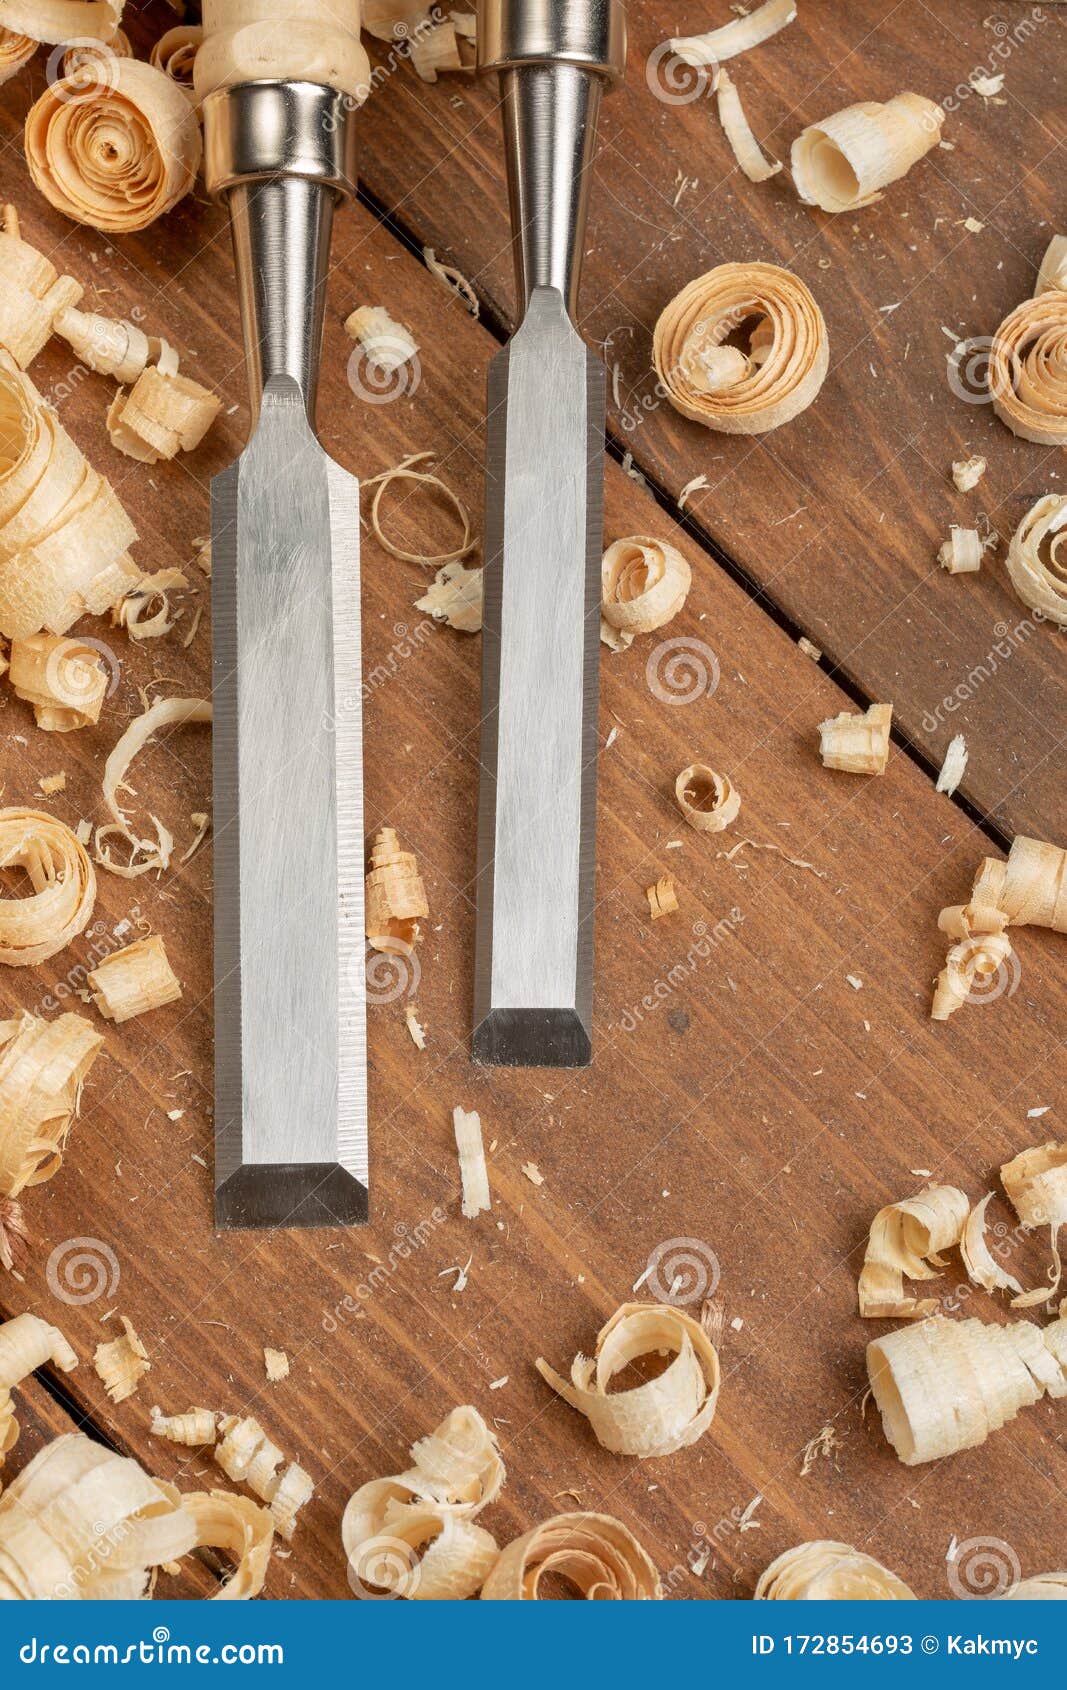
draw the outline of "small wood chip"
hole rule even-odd
[[[289,1376],[290,1370],[290,1364],[288,1356],[285,1351],[265,1347],[263,1352],[267,1380],[272,1383],[279,1382]]]
[[[127,1399],[135,1393],[143,1376],[150,1370],[151,1364],[146,1350],[128,1318],[120,1315],[124,1333],[111,1341],[98,1344],[94,1356],[94,1367],[112,1401],[117,1404]]]
[[[457,1105],[453,1111],[453,1121],[459,1159],[462,1193],[461,1211],[465,1218],[472,1219],[491,1208],[491,1198],[486,1165],[480,1118],[476,1112],[467,1112]]]
[[[678,903],[674,879],[669,875],[664,875],[655,884],[645,889],[650,908],[651,919],[655,920],[677,911]]]

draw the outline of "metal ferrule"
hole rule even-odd
[[[226,199],[230,215],[250,397],[257,412],[264,387],[276,376],[290,377],[299,385],[309,418],[313,417],[317,390],[332,217],[337,200],[355,188],[354,104],[348,96],[328,86],[304,82],[260,81],[217,90],[204,101],[205,178],[210,193]]]
[[[626,50],[625,7],[622,0],[478,0],[477,46],[480,71],[502,71],[522,65],[551,64],[572,64],[617,83],[624,74]]]

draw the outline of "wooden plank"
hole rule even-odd
[[[967,1009],[944,1029],[928,1023],[929,983],[941,960],[936,910],[962,896],[988,841],[899,753],[882,781],[854,781],[819,768],[813,725],[847,701],[748,596],[679,533],[696,569],[693,593],[668,635],[707,643],[720,664],[719,687],[681,708],[649,690],[651,640],[604,662],[601,771],[595,1063],[570,1074],[473,1072],[469,1064],[479,642],[428,626],[410,607],[425,577],[366,541],[364,555],[368,826],[389,821],[420,857],[432,907],[414,993],[430,1042],[416,1052],[403,1025],[404,992],[371,1008],[372,1226],[344,1236],[211,1234],[210,847],[158,881],[101,878],[96,933],[37,971],[0,978],[3,1003],[38,1005],[76,989],[91,948],[131,914],[163,933],[185,991],[183,1002],[108,1033],[62,1173],[28,1205],[38,1244],[25,1284],[0,1286],[4,1308],[48,1311],[87,1359],[111,1307],[130,1316],[154,1365],[136,1398],[114,1410],[87,1365],[70,1378],[73,1394],[154,1470],[202,1486],[206,1461],[180,1457],[147,1436],[150,1403],[251,1411],[319,1483],[289,1558],[272,1566],[271,1595],[346,1595],[339,1515],[354,1486],[403,1462],[406,1446],[457,1401],[473,1401],[498,1424],[511,1475],[490,1522],[502,1540],[580,1496],[631,1521],[680,1596],[745,1595],[770,1557],[798,1538],[837,1535],[868,1544],[926,1594],[944,1594],[944,1550],[952,1534],[1007,1537],[1029,1573],[1056,1561],[1055,1506],[1066,1477],[1056,1408],[1038,1406],[982,1450],[918,1474],[901,1468],[861,1409],[865,1327],[853,1315],[856,1265],[874,1209],[934,1174],[985,1191],[999,1162],[1059,1120],[1026,1121],[1027,1108],[1062,1103],[1063,944],[1038,931],[1022,935],[1023,977],[1012,1000]],[[118,486],[141,530],[140,562],[189,565],[187,612],[207,596],[191,562],[192,538],[206,530],[206,478],[235,452],[247,427],[227,244],[217,212],[188,203],[161,228],[115,247],[62,223],[26,194],[11,148],[0,162],[5,196],[24,200],[29,235],[96,282],[101,309],[133,310],[189,352],[189,372],[218,382],[232,407],[196,456],[152,471],[117,458],[103,436],[108,383],[73,374],[57,346],[34,369],[67,425]],[[341,215],[329,304],[321,418],[326,445],[363,477],[425,449],[475,512],[481,507],[481,383],[493,343],[363,209]],[[717,1260],[726,1312],[723,1398],[712,1432],[693,1450],[643,1466],[606,1455],[532,1371],[536,1353],[564,1364],[631,1289],[657,1245],[693,1237]],[[67,820],[100,815],[99,767],[149,678],[178,693],[208,685],[205,624],[186,651],[172,639],[139,652],[114,635],[120,678],[99,729],[45,742],[18,701],[6,703],[2,774],[12,800],[28,799],[40,774],[65,766],[69,789],[48,803]],[[360,296],[388,303],[421,345],[418,389],[390,404],[355,403],[347,386],[343,317]],[[675,770],[700,755],[730,773],[744,797],[735,837],[777,843],[817,873],[753,851],[724,862],[713,839],[687,835],[669,796]],[[208,791],[207,736],[193,728],[165,738],[135,770],[136,799],[186,838]],[[482,1111],[490,1153],[494,1211],[471,1224],[460,1217],[449,1109],[458,1101]],[[49,1287],[48,1257],[64,1241],[89,1235],[117,1256],[119,1281],[97,1302],[66,1307]],[[613,465],[608,472],[608,533],[672,531],[649,497]],[[388,520],[424,550],[447,545],[448,516],[419,497],[401,497]],[[643,888],[666,869],[679,881],[679,916],[649,927]],[[800,1452],[827,1421],[844,1437],[839,1456],[800,1480]],[[284,1347],[294,1364],[284,1384],[265,1383],[261,1346]],[[715,1557],[698,1581],[685,1568],[707,1539]],[[759,1492],[761,1529],[741,1532],[738,1516]],[[450,1271],[470,1258],[470,1285],[457,1296]],[[532,1159],[546,1177],[536,1188],[521,1170]]]
[[[670,35],[728,19],[727,7],[657,2],[631,10],[627,85],[604,104],[581,306],[584,330],[618,372],[609,425],[616,439],[673,499],[698,474],[710,483],[687,503],[693,519],[868,697],[893,700],[900,729],[939,767],[950,738],[962,730],[973,748],[963,790],[1007,832],[1063,833],[1062,720],[1067,694],[1054,631],[1034,625],[1009,587],[1002,546],[977,577],[947,577],[936,559],[950,526],[988,519],[1007,539],[1033,499],[1058,485],[1056,452],[1013,439],[986,404],[965,404],[949,390],[945,361],[954,337],[990,336],[1003,316],[1032,290],[1036,266],[1056,225],[1054,122],[1065,22],[1056,8],[1012,14],[1003,37],[983,0],[904,0],[899,6],[807,0],[793,26],[733,67],[756,134],[781,158],[802,126],[856,100],[883,99],[913,87],[950,108],[943,134],[954,150],[933,152],[873,210],[832,218],[799,205],[786,172],[757,187],[738,174],[708,97],[671,99],[656,99],[669,67],[657,73],[652,55]],[[772,260],[793,268],[811,285],[828,321],[832,371],[814,407],[790,426],[760,439],[727,438],[685,420],[664,401],[651,368],[651,332],[661,308],[688,280],[721,261]],[[361,117],[361,179],[390,215],[466,273],[497,319],[512,321],[512,281],[495,88],[453,75],[428,88],[394,51],[375,49],[379,65],[390,67]],[[976,451],[989,459],[989,473],[973,495],[957,495],[948,476],[952,461]],[[1004,97],[990,104],[968,89],[972,68],[1005,69]],[[972,236],[961,225],[970,216],[984,225]]]

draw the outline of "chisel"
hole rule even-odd
[[[485,1064],[578,1066],[590,1061],[600,582],[606,380],[603,364],[587,348],[574,327],[596,127],[602,91],[623,76],[626,22],[621,0],[479,0],[477,33],[479,69],[499,75],[520,326],[490,365],[488,381],[485,582],[473,1057]]]
[[[206,179],[229,209],[253,420],[250,438],[238,461],[211,483],[214,747],[216,1223],[225,1227],[349,1225],[368,1218],[358,483],[326,455],[313,432],[330,236],[335,202],[354,187],[352,100],[328,86],[298,81],[256,81],[219,89],[204,102]]]

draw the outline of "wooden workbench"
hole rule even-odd
[[[487,1521],[502,1541],[579,1499],[630,1522],[680,1598],[747,1596],[771,1556],[803,1538],[841,1538],[872,1551],[926,1596],[945,1596],[949,1540],[1003,1539],[1027,1574],[1064,1566],[1065,1408],[1042,1402],[973,1453],[910,1471],[896,1460],[865,1397],[864,1342],[889,1328],[855,1316],[855,1277],[873,1212],[935,1177],[980,1196],[1024,1145],[1062,1134],[1067,946],[1052,934],[1026,930],[1015,994],[931,1024],[930,985],[944,957],[936,913],[966,896],[976,864],[1022,830],[1063,841],[1063,643],[1048,627],[1015,638],[1007,661],[988,655],[1025,618],[997,554],[977,577],[948,578],[935,559],[949,525],[982,511],[1007,535],[1032,499],[1059,486],[1056,453],[1022,442],[947,387],[947,335],[985,335],[1026,294],[1056,221],[1064,27],[1055,10],[1008,56],[1000,101],[955,92],[1003,39],[986,0],[802,0],[800,21],[736,67],[756,133],[781,154],[804,121],[909,87],[954,104],[938,150],[872,209],[835,220],[798,206],[785,175],[756,188],[737,174],[707,100],[667,106],[645,84],[647,54],[670,33],[726,18],[725,6],[672,6],[632,5],[629,85],[606,105],[583,298],[584,330],[617,365],[605,533],[669,536],[693,563],[694,588],[669,633],[706,641],[721,666],[718,689],[681,709],[659,701],[645,681],[649,641],[602,661],[594,1064],[581,1072],[476,1072],[469,1063],[480,640],[427,624],[412,607],[426,577],[363,537],[367,832],[387,822],[418,856],[431,901],[415,996],[429,1048],[414,1049],[400,997],[370,1009],[373,1224],[345,1235],[211,1231],[211,844],[158,879],[100,876],[100,932],[133,918],[162,933],[185,993],[180,1003],[107,1032],[60,1175],[26,1202],[36,1246],[24,1277],[0,1280],[0,1315],[34,1308],[61,1326],[83,1359],[73,1376],[34,1382],[26,1447],[75,1422],[190,1487],[211,1467],[147,1436],[150,1404],[251,1412],[318,1483],[289,1555],[272,1562],[269,1595],[347,1595],[339,1515],[356,1484],[404,1465],[406,1447],[457,1402],[474,1402],[498,1428],[510,1477]],[[422,450],[474,513],[481,509],[484,371],[511,318],[512,296],[494,90],[463,77],[422,85],[404,62],[387,74],[360,120],[364,198],[338,216],[319,415],[325,447],[363,478]],[[138,648],[100,622],[121,671],[98,728],[48,737],[10,694],[0,719],[5,800],[100,821],[102,761],[153,680],[157,696],[209,688],[209,592],[193,544],[208,531],[208,480],[238,452],[249,427],[227,231],[201,190],[146,234],[112,242],[55,216],[28,185],[20,125],[43,80],[43,55],[1,93],[0,199],[18,202],[26,236],[87,284],[86,306],[140,319],[183,349],[183,368],[222,391],[226,409],[203,448],[171,465],[143,468],[111,450],[103,424],[111,388],[53,343],[31,373],[138,523],[141,567],[181,566],[191,581],[176,635]],[[830,326],[831,373],[815,406],[781,432],[747,442],[703,431],[654,399],[650,330],[665,299],[712,263],[749,257],[788,263],[814,288]],[[694,1238],[719,1276],[724,1384],[712,1430],[691,1450],[644,1464],[608,1455],[533,1371],[537,1354],[564,1366],[638,1281],[657,1245]],[[419,341],[419,382],[393,403],[371,405],[351,393],[343,318],[358,303],[385,304]],[[187,842],[210,794],[209,734],[193,727],[166,736],[136,766],[137,801]],[[884,779],[854,779],[820,767],[815,724],[875,699],[892,700],[899,729]],[[743,794],[740,819],[724,840],[688,832],[672,805],[674,773],[696,759],[727,772]],[[131,1317],[153,1360],[137,1397],[113,1408],[90,1364],[112,1309]],[[493,1212],[463,1220],[450,1115],[454,1103],[479,1109],[489,1141]],[[49,1254],[70,1239],[96,1238],[118,1259],[118,1283],[94,1303],[64,1304]],[[88,934],[42,968],[0,977],[4,1006],[53,1004],[78,987]],[[450,545],[451,515],[420,495],[392,500],[394,530],[426,553]],[[419,261],[424,243],[468,275],[484,305],[477,323]],[[962,730],[971,752],[956,800],[933,789],[947,740]],[[651,926],[644,888],[668,870],[678,881],[680,912]],[[947,470],[972,450],[991,464],[976,495],[956,495]],[[828,1424],[838,1447],[802,1477],[803,1451]],[[133,23],[142,51],[170,16],[154,2]],[[263,1345],[291,1355],[289,1379],[265,1383]],[[720,851],[745,838],[782,847],[725,859]],[[679,515],[676,493],[701,472],[710,482]],[[43,801],[37,779],[63,768],[67,790]],[[1038,1241],[1019,1258],[1031,1280],[1044,1269]],[[706,932],[717,941],[694,967],[685,956]],[[1007,0],[996,15],[1012,24],[1031,9]],[[965,1312],[1005,1317],[977,1293]],[[818,664],[796,646],[803,633],[825,654]]]

